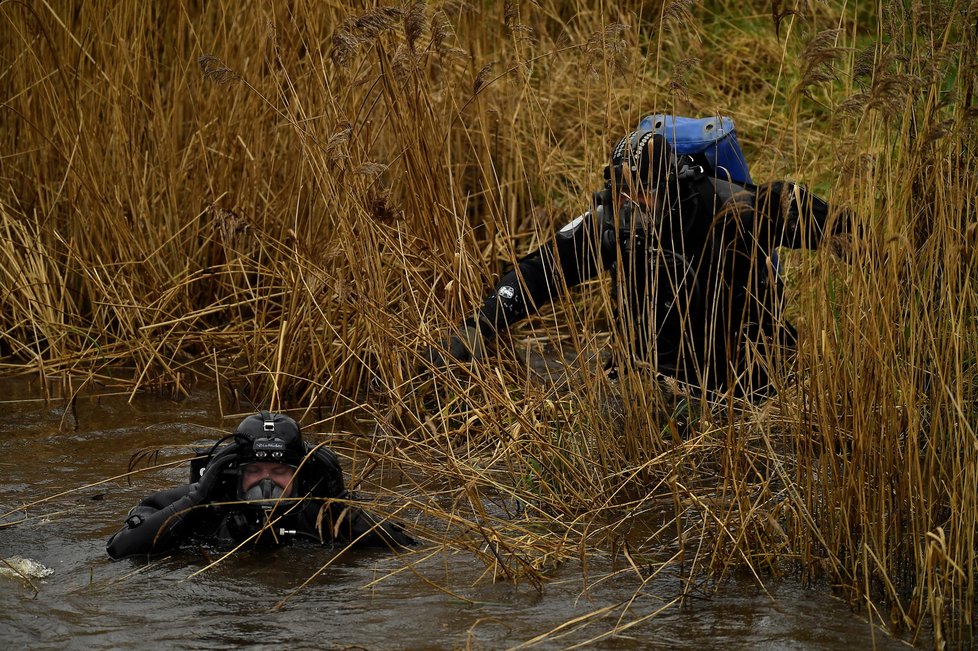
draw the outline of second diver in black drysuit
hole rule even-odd
[[[776,248],[815,248],[827,233],[844,230],[847,220],[831,218],[828,203],[794,182],[778,181],[758,185],[736,180],[723,169],[715,169],[704,154],[679,155],[662,132],[634,132],[619,142],[605,171],[605,188],[594,194],[592,208],[560,229],[551,240],[519,260],[515,268],[504,274],[473,317],[463,321],[443,347],[428,350],[429,359],[436,367],[480,355],[488,342],[568,290],[609,271],[617,303],[616,332],[627,354],[609,365],[615,374],[623,367],[646,366],[688,384],[712,390],[732,389],[739,395],[770,391],[769,371],[780,353],[794,345],[796,334],[782,316],[783,291]]]

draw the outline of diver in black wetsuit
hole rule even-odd
[[[827,203],[791,181],[751,185],[744,163],[738,175],[711,160],[709,147],[719,148],[718,140],[691,154],[678,154],[662,124],[704,123],[707,131],[733,130],[729,117],[709,120],[652,116],[659,131],[637,131],[620,140],[605,171],[605,188],[594,195],[592,209],[564,226],[550,242],[518,261],[517,267],[504,275],[473,318],[466,319],[442,347],[428,350],[428,359],[435,367],[479,357],[493,338],[566,291],[608,270],[612,276],[617,306],[617,331],[628,354],[608,365],[615,374],[621,367],[649,366],[657,372],[709,390],[733,389],[739,395],[769,391],[769,367],[780,351],[795,344],[795,331],[782,317],[782,285],[776,247],[817,247],[827,227],[838,233],[848,225],[845,219],[831,219]]]
[[[151,495],[131,510],[124,525],[107,543],[107,554],[113,559],[166,552],[192,541],[228,550],[245,541],[261,547],[274,546],[300,537],[326,544],[334,541],[359,545],[397,548],[411,545],[415,542],[399,525],[379,519],[348,503],[352,496],[345,490],[341,467],[335,454],[323,446],[313,447],[303,442],[298,424],[289,416],[262,412],[245,418],[230,438],[231,442],[218,450],[216,444],[198,481]]]

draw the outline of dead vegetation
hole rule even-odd
[[[356,3],[0,3],[0,279],[0,352],[6,370],[70,379],[74,389],[118,380],[124,367],[127,390],[174,392],[203,381],[330,428],[326,414],[356,412],[377,426],[360,445],[379,468],[415,479],[393,498],[437,523],[420,534],[474,552],[497,578],[541,582],[556,563],[597,553],[623,553],[643,581],[665,566],[679,567],[688,589],[744,567],[760,580],[786,572],[841,584],[873,617],[913,636],[928,626],[936,643],[970,641],[974,614],[978,496],[978,337],[975,120],[976,10],[973,2],[881,4],[799,2],[774,2],[771,16],[728,2],[621,3],[602,12],[586,3],[404,3],[364,10]],[[802,335],[797,359],[786,360],[779,397],[761,405],[680,395],[640,373],[615,384],[592,372],[608,349],[609,287],[596,285],[541,313],[481,363],[441,373],[425,367],[420,354],[474,308],[492,278],[585,206],[613,142],[649,112],[733,115],[757,180],[791,176],[814,187],[855,214],[852,236],[834,247],[790,257],[791,315]],[[542,356],[547,343],[570,361],[555,379],[527,375],[527,358]]]

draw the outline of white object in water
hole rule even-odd
[[[46,567],[37,561],[31,559],[18,556],[14,556],[9,558],[0,558],[0,576],[27,580],[47,577],[54,573],[54,570]]]

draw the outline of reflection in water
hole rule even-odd
[[[768,587],[771,597],[747,580],[727,582],[718,594],[681,607],[667,607],[680,589],[676,577],[665,577],[641,587],[626,571],[600,582],[612,569],[592,561],[586,584],[578,567],[565,566],[538,592],[531,587],[485,581],[483,565],[466,555],[420,549],[399,558],[383,551],[348,551],[300,545],[263,553],[243,553],[193,578],[187,578],[207,564],[203,556],[186,553],[148,563],[108,561],[103,548],[107,537],[119,527],[128,509],[149,492],[187,479],[186,467],[161,470],[128,482],[118,481],[79,490],[31,507],[26,521],[0,529],[0,558],[22,557],[54,571],[52,575],[30,579],[38,592],[20,577],[0,576],[0,637],[7,647],[133,648],[151,641],[173,647],[218,648],[241,645],[289,645],[307,648],[427,649],[532,647],[556,650],[593,640],[587,647],[620,649],[681,648],[847,649],[870,646],[874,636],[865,620],[823,591],[807,591],[791,583]],[[124,473],[136,449],[211,439],[238,420],[221,421],[213,394],[199,393],[180,403],[140,396],[130,405],[125,396],[80,399],[73,414],[66,414],[62,404],[34,399],[38,393],[25,380],[0,380],[5,417],[0,424],[0,461],[5,487],[0,502],[5,524],[23,517],[22,504]],[[328,562],[330,566],[278,610],[272,608]],[[876,630],[875,643],[882,648],[905,647]],[[615,637],[601,637],[616,627]]]

